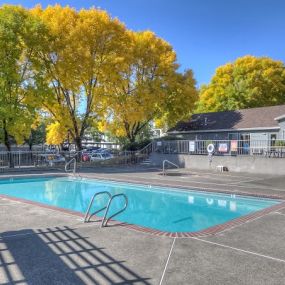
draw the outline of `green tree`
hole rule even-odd
[[[23,143],[25,138],[29,137],[31,130],[31,126],[35,117],[35,111],[37,106],[36,85],[39,75],[33,72],[33,59],[34,53],[37,43],[35,39],[40,40],[39,34],[43,34],[43,26],[23,8],[16,6],[7,6],[5,5],[0,8],[0,132],[0,139],[5,145],[9,152],[11,149],[11,138],[14,138],[17,144]]]
[[[196,112],[213,112],[218,111],[257,107],[276,105],[285,103],[285,67],[283,62],[266,57],[243,56],[245,57],[238,58],[235,62],[226,64],[218,68],[210,83],[201,87],[200,94],[200,99],[198,102]]]
[[[32,147],[35,145],[39,145],[39,144],[43,145],[45,143],[46,139],[46,126],[44,122],[41,122],[40,124],[33,127],[32,128],[30,134],[30,135],[27,140],[26,138],[26,142],[29,146],[29,149],[32,150]]]

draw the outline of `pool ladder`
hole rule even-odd
[[[76,174],[77,166],[77,161],[75,157],[74,157],[65,164],[65,172],[70,172],[70,169],[69,168],[72,163],[75,163],[73,164],[73,168],[72,172],[74,176]]]
[[[111,193],[107,191],[102,191],[94,194],[90,202],[84,218],[84,223],[89,222],[91,218],[91,217],[104,210],[105,210],[105,212],[103,218],[101,222],[101,227],[106,227],[109,221],[114,217],[121,213],[127,208],[128,204],[128,199],[126,195],[122,193],[113,195],[111,195]],[[98,210],[91,214],[90,215],[90,211],[96,197],[100,196],[101,195],[107,195],[109,198],[108,202],[106,206]],[[122,197],[125,199],[125,203],[123,207],[118,211],[112,215],[108,218],[107,217],[112,201],[118,197]]]
[[[166,164],[169,164],[177,168],[178,168],[180,167],[176,164],[168,160],[163,160],[163,175],[166,175]]]

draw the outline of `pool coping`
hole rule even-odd
[[[257,198],[267,198],[272,199],[281,200],[279,204],[271,206],[266,208],[231,220],[225,223],[219,224],[199,231],[191,232],[173,232],[163,231],[128,223],[114,220],[110,220],[111,226],[118,226],[130,229],[135,231],[157,236],[162,236],[174,238],[182,238],[201,237],[213,235],[224,231],[231,228],[244,224],[248,222],[264,216],[268,214],[279,210],[285,208],[285,203],[284,199],[277,197],[273,195],[257,195],[259,194],[252,195],[235,192],[234,194],[237,195],[250,197]],[[33,201],[15,197],[3,194],[0,194],[0,198],[2,198],[27,204],[33,205],[71,215],[83,218],[85,214],[71,210],[45,204]],[[208,189],[199,189],[203,192],[230,194],[234,193],[227,191],[208,191]],[[123,182],[110,179],[99,179],[101,180],[117,182]],[[83,177],[89,179],[93,179],[90,177]],[[95,216],[96,219],[100,219],[100,217]],[[131,184],[131,183],[136,184],[133,182],[125,182]],[[184,188],[186,191],[191,189]],[[149,185],[147,184],[137,183],[144,185]],[[44,175],[47,176],[55,176],[53,175]],[[69,175],[61,175],[64,176],[71,176]],[[173,185],[169,186],[170,187],[174,187]],[[98,178],[92,178],[98,180]],[[179,189],[179,187],[175,187],[175,188]]]
[[[176,185],[158,182],[154,182],[151,184],[140,181],[133,181],[122,179],[114,179],[98,177],[91,177],[87,174],[79,174],[75,176],[70,173],[44,173],[36,174],[28,174],[28,178],[49,177],[69,177],[78,179],[82,178],[109,182],[113,182],[126,183],[131,185],[135,184],[145,186],[150,186],[165,187],[176,188],[173,190],[178,190],[187,192],[188,191],[196,191],[213,193],[222,194],[235,195],[249,197],[257,198],[261,198],[285,201],[284,197],[273,194],[253,193],[246,192],[240,191],[229,191],[222,189],[206,188],[194,186],[180,185]],[[0,175],[0,181],[3,180],[12,178],[27,178],[27,174],[17,174],[12,177],[9,175]],[[167,189],[164,190],[167,191]]]

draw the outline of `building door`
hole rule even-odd
[[[240,147],[239,145],[240,154],[244,154],[246,155],[250,154],[250,134],[248,133],[242,133],[240,136],[240,143],[239,141]]]
[[[270,134],[270,144],[271,146],[275,146],[275,143],[277,138],[277,134]]]

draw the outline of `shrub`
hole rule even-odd
[[[151,140],[146,139],[148,140],[144,140],[139,142],[129,143],[125,144],[122,148],[122,150],[131,151],[136,151],[141,149],[148,145],[151,141]]]
[[[275,144],[273,145],[278,146],[285,146],[285,141],[284,141],[278,140],[280,141],[275,141]]]

